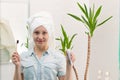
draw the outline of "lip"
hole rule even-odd
[[[45,41],[35,41],[38,43],[43,43]]]

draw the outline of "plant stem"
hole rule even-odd
[[[73,69],[75,73],[76,76],[76,80],[79,80],[78,73],[74,65],[73,64]]]
[[[90,56],[90,45],[91,41],[91,37],[88,33],[88,48],[87,59],[85,72],[84,76],[84,80],[87,80],[88,68],[89,68]]]

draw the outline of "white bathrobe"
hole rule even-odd
[[[2,50],[7,50],[8,53],[9,51],[9,56],[11,56],[12,52],[15,51],[16,46],[15,48],[16,45],[15,44],[15,40],[11,29],[9,24],[7,20],[1,19],[0,22],[0,47],[1,53],[0,54],[2,57],[0,58],[4,58],[3,57],[2,55],[5,54],[1,52],[5,52]],[[4,56],[5,56],[6,55],[4,55]]]

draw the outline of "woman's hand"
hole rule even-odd
[[[72,63],[74,63],[76,59],[75,56],[75,55],[72,51],[71,53],[71,57]]]
[[[20,65],[21,67],[20,61],[20,57],[18,53],[19,52],[13,52],[12,57],[12,61],[14,65],[15,63],[15,69],[14,76],[14,80],[25,80],[23,78],[23,74],[21,74],[21,70]]]
[[[65,80],[73,80],[72,77],[72,69],[74,65],[75,60],[76,58],[75,59],[75,54],[71,51],[66,51],[66,55],[67,53],[66,58],[67,63],[66,68],[66,73]],[[70,52],[70,56],[69,54]],[[70,63],[70,61],[71,61],[71,62]],[[61,80],[62,80],[62,79],[61,78]],[[64,79],[63,78],[63,80],[64,80]]]
[[[17,65],[15,66],[20,66],[20,57],[18,53],[19,52],[13,52],[12,56],[12,60],[13,64]]]

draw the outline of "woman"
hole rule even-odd
[[[32,43],[30,47],[31,47],[28,51],[23,53],[20,55],[16,52],[13,53],[12,57],[12,61],[15,65],[15,69],[14,80],[59,80],[72,80],[71,73],[72,66],[69,64],[68,59],[65,58],[65,56],[58,52],[52,49],[50,43],[52,43],[52,41],[49,41],[53,39],[52,35],[53,35],[54,30],[53,25],[54,27],[52,18],[50,14],[46,12],[42,12],[33,16],[28,19],[28,24],[30,29],[31,39]],[[71,58],[74,63],[75,58],[72,52],[71,57]]]

